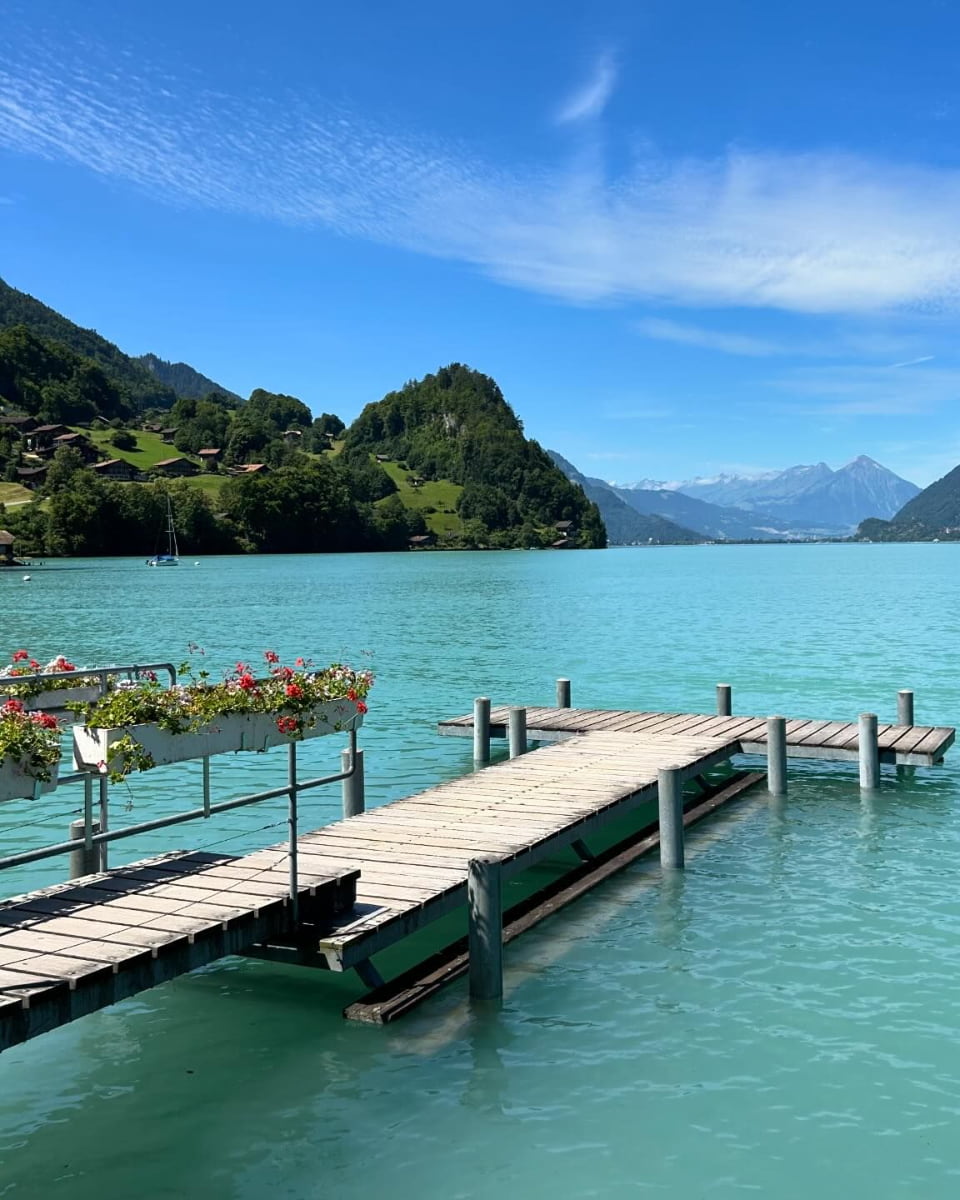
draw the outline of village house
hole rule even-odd
[[[172,444],[178,431],[178,427],[160,429],[160,434],[161,440],[165,443]]]
[[[299,444],[303,435],[301,430],[297,429],[288,429],[281,435],[287,444]]]
[[[60,424],[38,425],[26,435],[27,449],[35,453],[43,453],[52,450],[53,442],[56,437],[61,436],[70,432],[67,426]]]
[[[110,459],[93,464],[90,469],[103,477],[114,481],[125,482],[131,482],[138,479],[140,472],[130,463],[122,459]]]
[[[43,484],[45,480],[48,469],[47,465],[39,465],[37,466],[21,466],[16,469],[17,482],[31,490]]]
[[[85,462],[94,462],[97,457],[96,449],[87,437],[83,433],[69,431],[53,438],[51,448],[47,453],[52,454],[61,448],[70,448],[79,453]]]
[[[0,566],[10,566],[15,565],[14,552],[14,535],[5,530],[0,529]]]
[[[176,457],[158,462],[150,469],[156,473],[168,477],[180,477],[193,476],[200,473],[200,467],[191,461],[182,457]]]
[[[409,538],[408,542],[410,549],[423,549],[433,545],[435,541],[435,535],[428,533],[429,534],[416,535]]]
[[[233,469],[233,474],[238,475],[264,474],[269,473],[270,469],[266,464],[258,463],[252,463],[250,464],[243,464],[238,466]]]
[[[222,448],[202,448],[197,453],[205,468],[212,469],[220,463],[223,451]]]
[[[0,427],[10,428],[22,438],[36,429],[39,423],[34,417],[23,415],[0,415]]]

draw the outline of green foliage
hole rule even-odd
[[[174,392],[160,382],[138,362],[126,355],[116,346],[92,330],[83,329],[32,297],[11,287],[0,278],[0,330],[22,325],[38,339],[46,343],[53,342],[72,351],[77,356],[91,360],[111,382],[123,398],[123,408],[138,411],[151,407],[168,409],[176,399]],[[4,389],[0,382],[0,395]]]
[[[226,443],[231,422],[231,409],[220,394],[214,393],[202,399],[182,398],[177,401],[171,412],[171,423],[178,430],[173,441],[177,449],[189,454],[195,454],[202,448],[223,448]]]
[[[48,714],[25,712],[21,700],[11,700],[0,707],[0,764],[6,761],[16,762],[27,775],[41,782],[50,781],[52,773],[51,768],[60,758],[60,731],[58,721]]]
[[[507,531],[528,524],[544,529],[562,520],[574,521],[581,546],[602,546],[607,543],[600,514],[586,498],[581,488],[569,482],[537,443],[524,437],[521,424],[493,380],[456,362],[385,397],[382,401],[367,406],[347,433],[345,454],[361,448],[407,462],[411,469],[426,479],[447,479],[464,487],[458,508],[465,523],[476,521],[488,532]]]
[[[47,423],[66,423],[91,420],[95,416],[109,417],[126,415],[130,410],[129,402],[117,386],[97,363],[78,354],[66,346],[38,336],[22,324],[0,330],[0,393],[15,406]]]
[[[114,447],[120,450],[136,450],[137,446],[137,440],[135,435],[129,430],[120,428],[114,431],[110,437],[110,444]]]

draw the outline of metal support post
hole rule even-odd
[[[781,716],[772,716],[767,719],[767,755],[768,791],[775,796],[787,795],[787,763],[785,718]]]
[[[914,723],[914,692],[911,690],[901,690],[898,692],[897,721],[898,725],[912,726]]]
[[[345,773],[351,770],[351,766],[355,761],[355,769],[342,782],[342,810],[344,818],[362,814],[365,809],[364,751],[354,748],[345,748],[341,753],[341,769]]]
[[[490,699],[486,697],[477,697],[474,702],[474,728],[473,732],[474,744],[474,762],[479,763],[487,763],[490,759]]]
[[[658,770],[659,828],[659,846],[661,867],[681,869],[685,866],[682,800],[682,787],[681,770],[677,767],[669,767]]]
[[[297,742],[291,741],[288,746],[288,772],[289,792],[288,815],[289,841],[289,881],[291,920],[292,925],[297,926],[299,919],[298,856],[298,800],[297,777]]]
[[[106,773],[99,774],[99,822],[100,832],[105,834],[109,829],[109,779]],[[104,842],[102,852],[101,869],[105,870],[108,865],[108,851],[107,846]]]
[[[879,786],[879,753],[877,729],[878,725],[876,714],[864,713],[859,718],[858,742],[860,787],[864,790],[873,790]]]
[[[716,684],[717,714],[723,717],[728,717],[732,715],[732,688],[730,684],[722,683]]]
[[[103,870],[103,860],[106,848],[102,843],[92,844],[71,849],[69,856],[69,878],[74,879],[98,873]],[[88,825],[86,819],[82,818],[72,821],[69,827],[70,840],[88,839],[88,830],[90,835],[100,832],[99,822],[94,821]]]
[[[509,710],[508,731],[509,758],[514,758],[527,752],[527,745],[526,708],[512,706]]]
[[[571,681],[568,679],[561,678],[556,680],[556,706],[559,708],[571,708]]]
[[[503,993],[503,967],[501,869],[500,861],[493,857],[480,857],[469,861],[468,868],[468,906],[469,992],[473,1000],[500,1001]]]
[[[211,814],[210,804],[211,804],[210,779],[210,766],[209,755],[202,758],[203,802],[204,817],[209,817]]]

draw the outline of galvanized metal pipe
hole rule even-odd
[[[718,716],[727,717],[732,716],[732,688],[730,684],[722,683],[716,684],[717,712]]]
[[[914,692],[911,690],[900,690],[898,694],[897,717],[897,723],[900,725],[912,726],[914,723]]]
[[[477,697],[474,702],[474,724],[473,735],[474,761],[478,763],[487,763],[490,759],[490,713],[491,703],[488,697]]]
[[[775,796],[782,796],[787,794],[786,718],[779,716],[772,716],[767,719],[767,759],[768,791]]]
[[[490,855],[469,860],[468,869],[467,891],[468,909],[469,993],[472,999],[482,1001],[500,1001],[503,993],[502,895],[501,890],[501,865],[499,860]]]
[[[556,682],[556,706],[559,708],[571,708],[571,682],[569,679],[559,678]]]
[[[349,772],[344,778],[342,786],[342,813],[344,818],[362,814],[365,809],[364,751],[359,749],[344,749],[341,754],[341,763],[343,770]]]
[[[289,874],[290,915],[292,924],[296,926],[299,920],[298,857],[298,798],[297,775],[297,742],[291,741],[288,747],[288,781],[289,785],[288,816],[289,848],[288,852]]]
[[[84,818],[72,821],[69,827],[71,839],[79,844],[69,854],[69,878],[74,879],[99,873],[105,868],[103,857],[105,853],[105,847],[101,845],[92,845],[88,848],[85,844],[88,834],[100,831],[99,822],[88,823]]]
[[[678,766],[659,769],[658,776],[659,839],[660,862],[662,867],[681,870],[685,864],[682,801],[682,772]]]
[[[864,713],[859,716],[858,741],[859,773],[861,790],[873,790],[879,786],[880,769],[877,727],[878,723],[876,714]]]
[[[509,758],[515,758],[527,752],[527,746],[526,708],[521,707],[511,707],[509,711],[508,724],[508,742]]]

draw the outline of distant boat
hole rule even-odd
[[[170,499],[167,495],[167,523],[166,527],[167,553],[158,553],[146,561],[146,565],[155,567],[166,566],[179,566],[179,554]]]

